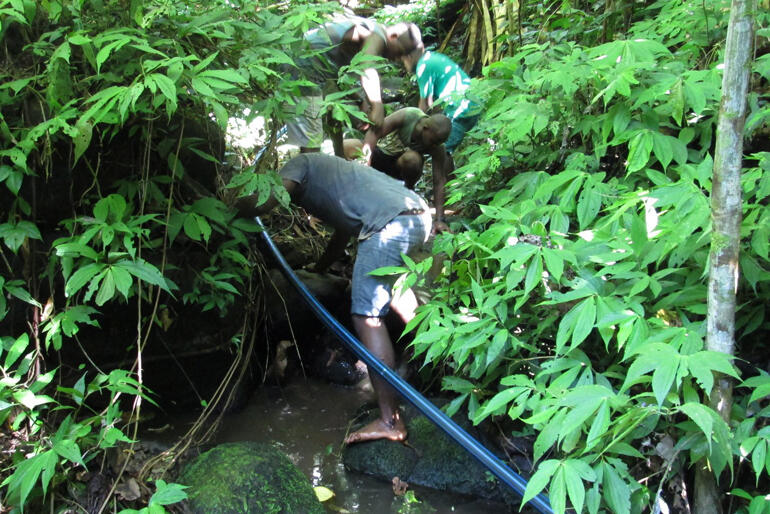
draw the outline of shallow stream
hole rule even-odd
[[[395,498],[391,483],[346,471],[341,461],[341,443],[357,410],[369,398],[368,394],[356,389],[339,386],[314,379],[299,379],[281,387],[262,387],[250,400],[243,410],[224,418],[215,443],[250,440],[276,443],[306,475],[314,486],[324,486],[335,492],[335,497],[326,504],[328,512],[343,512],[373,514],[395,514],[403,501]],[[506,513],[510,510],[501,504],[410,486],[418,499],[434,508],[436,513]]]

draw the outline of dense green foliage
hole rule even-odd
[[[181,301],[202,312],[215,309],[222,316],[241,294],[255,294],[250,285],[255,263],[246,234],[255,230],[253,223],[238,219],[225,202],[228,181],[247,192],[258,190],[267,194],[276,183],[274,174],[238,174],[238,161],[224,152],[224,136],[230,115],[249,109],[281,122],[280,107],[301,83],[278,69],[292,62],[288,55],[311,23],[316,22],[326,9],[305,9],[300,3],[280,12],[262,10],[256,3],[212,2],[196,6],[174,1],[5,1],[0,2],[0,31],[4,63],[0,87],[0,157],[2,268],[0,275],[0,319],[2,323],[0,417],[11,431],[4,443],[18,448],[3,465],[3,505],[25,505],[72,469],[86,467],[104,449],[129,439],[118,398],[135,395],[147,399],[141,373],[141,353],[153,328],[164,326],[167,306]],[[105,308],[133,321],[137,332],[111,344],[136,350],[137,362],[131,370],[102,371],[90,365],[64,387],[54,365],[56,351],[78,344],[78,334],[85,326],[98,327]],[[245,336],[235,328],[232,337],[236,342]]]
[[[727,1],[664,0],[639,4],[629,1],[522,5],[520,23],[499,44],[509,55],[485,68],[473,88],[487,108],[455,159],[460,166],[450,187],[451,201],[466,208],[452,231],[437,238],[433,259],[442,259],[445,273],[435,281],[436,294],[414,322],[416,355],[444,375],[443,387],[456,395],[448,410],[465,411],[475,423],[492,417],[513,431],[535,437],[536,470],[526,497],[546,489],[556,510],[638,512],[655,503],[673,476],[685,476],[696,466],[708,465],[725,491],[733,490],[732,508],[762,513],[770,469],[770,373],[755,368],[767,354],[770,240],[770,148],[760,146],[768,135],[770,66],[768,9],[760,11],[748,117],[738,321],[739,371],[728,356],[703,350],[707,259],[711,241],[709,197],[715,124],[720,94],[720,57],[727,24]],[[288,75],[302,33],[333,6],[296,3],[270,9],[252,1],[209,0],[193,4],[171,0],[1,0],[0,35],[3,51],[0,86],[0,240],[0,328],[0,419],[22,443],[3,470],[2,504],[23,505],[47,494],[73,470],[89,466],[102,450],[130,438],[120,415],[120,396],[148,397],[138,369],[102,372],[87,366],[71,383],[60,384],[53,354],[76,343],[81,329],[100,326],[103,309],[120,308],[136,322],[136,333],[114,344],[133,345],[138,355],[166,305],[178,302],[224,314],[242,295],[257,297],[250,284],[256,257],[248,245],[252,224],[237,219],[228,203],[237,188],[266,196],[277,183],[272,173],[255,174],[222,145],[231,115],[267,118],[262,144],[271,148],[290,96],[304,83]],[[729,424],[707,406],[716,376],[741,378]],[[325,106],[331,115],[346,124],[361,112],[340,100],[350,95],[355,75],[348,82]],[[184,496],[175,486],[158,480],[154,509]],[[435,13],[423,3],[407,12],[422,25]],[[430,262],[409,264],[423,272]]]
[[[737,484],[750,490],[734,494],[756,499],[750,512],[761,512],[770,470],[768,455],[770,374],[743,365],[750,378],[741,383],[729,425],[707,405],[716,374],[740,377],[729,356],[704,350],[707,266],[710,238],[710,201],[713,141],[720,96],[720,51],[727,24],[728,2],[662,1],[636,12],[626,33],[604,43],[589,14],[567,6],[528,20],[541,29],[511,56],[487,67],[476,89],[488,106],[454,180],[450,201],[479,206],[478,217],[470,216],[436,243],[436,252],[443,251],[446,268],[435,300],[423,308],[412,325],[419,329],[414,344],[417,355],[445,369],[444,388],[458,393],[449,410],[464,408],[475,423],[492,416],[505,416],[519,432],[536,435],[533,454],[538,466],[527,490],[527,499],[547,486],[556,512],[569,504],[578,511],[638,512],[654,503],[670,477],[707,464],[726,491]],[[741,358],[764,366],[768,328],[770,208],[770,153],[756,146],[767,137],[770,54],[755,60],[747,139],[749,151],[743,176],[743,212],[737,337]],[[767,48],[767,11],[759,21],[759,43]]]
[[[321,514],[326,511],[303,474],[282,451],[269,444],[246,441],[220,444],[204,453],[188,464],[180,476],[180,480],[191,486],[190,503],[190,512],[203,514],[248,512],[261,513],[301,512]]]

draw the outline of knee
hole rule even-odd
[[[403,180],[408,188],[412,189],[421,176],[423,167],[423,159],[420,154],[412,150],[408,150],[398,159],[397,164]]]
[[[364,329],[370,329],[379,328],[383,326],[382,318],[353,314],[352,316],[353,322],[357,329],[361,328]]]

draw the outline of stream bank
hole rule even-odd
[[[391,514],[395,512],[417,512],[404,504],[403,499],[395,495],[393,483],[347,470],[342,462],[343,440],[361,406],[370,399],[370,393],[359,388],[339,386],[318,379],[297,377],[282,386],[265,386],[256,391],[241,411],[226,415],[212,445],[240,441],[250,441],[273,444],[285,453],[305,475],[313,486],[323,486],[334,492],[335,496],[325,504],[328,512],[341,512],[375,514]],[[409,489],[422,504],[420,512],[429,512],[429,507],[440,513],[451,512],[470,514],[512,512],[512,508],[501,503],[409,485]],[[176,434],[185,431],[187,423],[177,419],[173,430],[161,434],[170,442]]]

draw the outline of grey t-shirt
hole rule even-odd
[[[322,25],[309,31],[304,35],[304,39],[309,43],[311,49],[322,52],[311,59],[305,59],[298,63],[301,69],[312,77],[314,73],[324,79],[336,79],[338,69],[350,63],[358,49],[351,53],[351,49],[345,47],[343,40],[345,33],[354,26],[359,25],[379,36],[383,41],[387,40],[385,28],[372,20],[356,16],[335,15],[328,21]]]
[[[319,153],[300,155],[290,160],[278,173],[283,177],[298,183],[293,199],[299,205],[336,229],[353,235],[358,234],[358,239],[365,239],[382,228],[400,213],[412,209],[427,211],[428,206],[420,196],[405,187],[402,182],[394,179],[369,167],[337,157]]]

